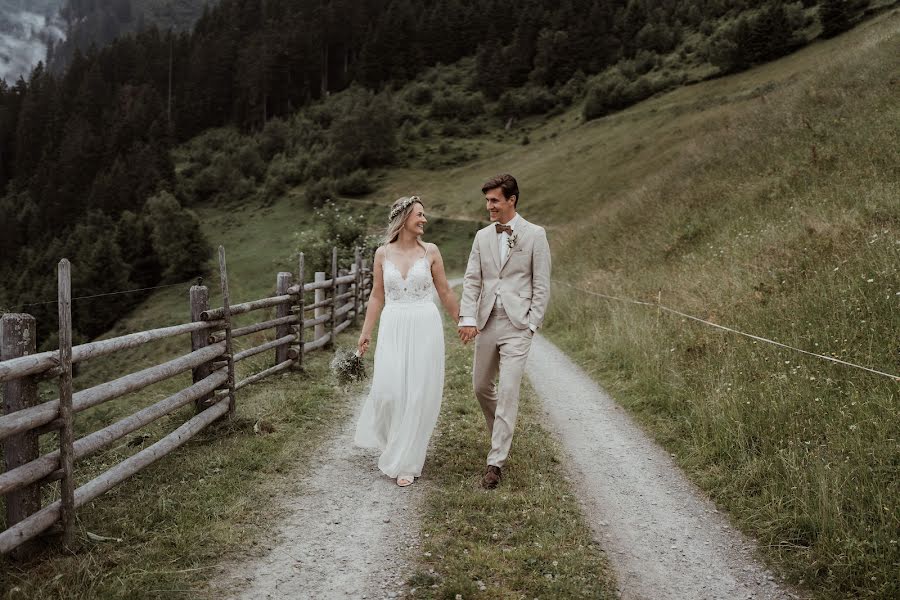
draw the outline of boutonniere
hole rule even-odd
[[[510,250],[511,250],[516,246],[518,239],[518,235],[516,234],[512,234],[514,235],[509,236],[507,241],[507,245]]]

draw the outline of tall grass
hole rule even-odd
[[[577,229],[557,236],[555,277],[596,291],[661,303],[713,321],[809,350],[894,373],[900,372],[897,347],[900,316],[900,106],[898,102],[900,22],[897,12],[837,42],[831,60],[763,91],[754,99],[709,109],[680,145],[677,157],[614,197]],[[599,378],[675,454],[694,479],[733,515],[742,528],[758,537],[765,552],[789,577],[824,598],[894,598],[900,594],[900,387],[892,380],[722,332],[645,307],[604,300],[556,284],[547,326],[549,334]]]

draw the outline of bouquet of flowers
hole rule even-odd
[[[358,350],[351,350],[344,348],[338,348],[330,364],[331,370],[340,384],[346,384],[356,382],[366,378],[367,376],[363,360]]]

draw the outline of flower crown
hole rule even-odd
[[[389,222],[394,220],[397,216],[403,212],[412,204],[416,202],[421,202],[418,196],[413,195],[407,198],[401,203],[393,208],[390,214],[389,218]]]

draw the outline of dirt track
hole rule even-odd
[[[622,599],[683,600],[785,599],[798,597],[779,584],[774,576],[753,558],[754,543],[733,529],[713,504],[687,479],[665,451],[653,442],[601,388],[545,337],[534,336],[527,372],[532,385],[541,397],[547,417],[547,426],[556,432],[569,458],[566,468],[578,492],[585,515],[616,570]]]

